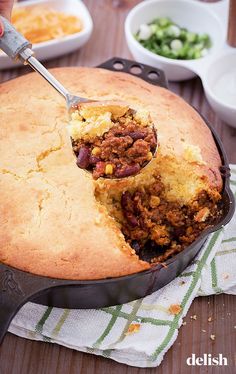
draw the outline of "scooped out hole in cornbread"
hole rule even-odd
[[[131,181],[122,192],[122,187],[117,189],[106,186],[97,185],[97,199],[105,205],[118,224],[126,240],[135,251],[139,258],[152,264],[161,263],[183,250],[196,240],[203,231],[212,226],[222,217],[221,194],[216,190],[200,190],[192,199],[184,201],[181,194],[181,185],[179,185],[179,193],[175,189],[176,194],[173,198],[173,194],[164,177],[163,179],[157,171],[147,176],[139,176],[139,181]],[[178,163],[176,163],[176,172],[175,177],[178,181]],[[164,161],[168,164],[167,160]]]
[[[174,201],[168,201],[165,197],[165,187],[159,177],[156,182],[144,189],[140,188],[136,189],[132,194],[128,190],[122,194],[120,203],[122,215],[122,231],[125,235],[126,239],[135,250],[137,255],[142,259],[153,263],[162,262],[175,254],[180,252],[197,239],[201,232],[213,225],[222,214],[219,203],[221,198],[220,194],[210,194],[203,190],[190,204],[181,204],[178,200]]]

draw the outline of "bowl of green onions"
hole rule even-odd
[[[220,51],[224,44],[226,33],[226,27],[224,27],[224,15],[222,9],[222,4],[208,4],[197,1],[189,0],[148,0],[142,2],[132,9],[128,15],[125,22],[125,31],[127,43],[130,50],[136,60],[164,70],[168,79],[175,81],[185,80],[194,77],[201,67],[203,60],[210,59]]]

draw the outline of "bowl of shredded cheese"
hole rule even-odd
[[[11,22],[20,33],[33,44],[33,49],[38,59],[45,60],[69,53],[78,49],[84,45],[88,40],[92,32],[93,24],[91,17],[85,5],[79,0],[38,0],[36,1],[24,1],[15,5],[13,10]],[[16,66],[2,51],[0,54],[0,69],[2,69]]]

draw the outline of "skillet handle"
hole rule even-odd
[[[12,320],[18,311],[25,303],[29,301],[35,297],[40,295],[49,288],[59,286],[64,283],[63,281],[41,277],[36,276],[10,267],[0,263],[0,344],[1,344]]]
[[[155,68],[151,66],[140,63],[136,61],[126,59],[118,57],[114,57],[97,66],[98,68],[102,68],[107,70],[123,72],[133,75],[142,79],[147,82],[160,87],[168,88],[168,82],[165,75],[164,71],[158,68]],[[135,72],[135,69],[138,69],[138,72]]]

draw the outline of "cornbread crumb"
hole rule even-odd
[[[210,317],[212,316],[208,317],[208,322],[212,322],[212,317]]]
[[[71,117],[72,120],[76,120],[81,121],[82,119],[82,117],[80,115],[78,110],[74,110],[76,111],[72,112]]]
[[[129,108],[127,104],[123,102],[117,101],[105,101],[103,102],[95,102],[87,103],[83,104],[83,103],[79,104],[79,112],[83,118],[88,119],[92,117],[96,117],[102,114],[109,112],[111,113],[113,118],[116,119],[119,117],[123,116],[127,112]]]
[[[126,335],[130,335],[134,333],[137,333],[140,329],[141,326],[140,323],[132,323],[131,325],[130,323],[128,330],[125,334]]]
[[[205,333],[206,333],[206,330],[202,329],[202,332]]]
[[[185,321],[181,324],[184,326],[188,323]]]
[[[223,273],[222,275],[224,280],[228,279],[229,278],[229,274],[227,273]]]
[[[210,210],[206,207],[202,208],[194,217],[194,220],[197,222],[205,222],[208,217],[210,213]]]
[[[108,132],[113,125],[112,121],[111,120],[111,112],[106,112],[102,114],[92,117],[87,118],[86,121],[84,121],[80,119],[81,117],[78,113],[78,111],[75,111],[74,116],[72,112],[71,120],[68,126],[67,127],[70,135],[73,140],[83,139],[88,136],[92,138],[96,136],[101,136],[106,132]]]
[[[197,320],[197,315],[194,315],[189,317],[192,318],[190,319]]]
[[[216,335],[212,334],[211,333],[210,338],[213,342],[215,340],[215,336]]]
[[[151,122],[150,117],[150,115],[148,111],[146,110],[139,110],[135,113],[134,118],[135,120],[142,125],[146,125],[147,123]]]
[[[170,314],[177,315],[181,312],[182,308],[181,305],[177,304],[171,304],[169,308],[168,307],[168,311]]]

